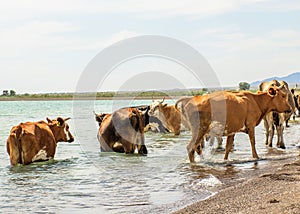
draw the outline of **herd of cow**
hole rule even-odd
[[[273,80],[273,81],[261,83],[258,92],[254,93],[247,91],[220,91],[198,96],[180,98],[174,105],[168,105],[163,101],[153,100],[152,104],[148,106],[138,106],[119,109],[110,114],[95,114],[95,118],[99,125],[98,138],[102,152],[117,152],[131,154],[137,150],[138,154],[146,155],[148,152],[145,143],[144,132],[148,131],[169,132],[179,135],[181,130],[191,130],[191,139],[187,146],[188,155],[190,162],[194,162],[195,151],[201,156],[205,141],[210,139],[212,143],[216,138],[220,147],[223,135],[227,137],[226,142],[224,160],[228,159],[228,155],[232,148],[235,135],[238,132],[243,132],[248,134],[250,140],[253,158],[258,158],[255,146],[255,128],[263,119],[266,131],[266,144],[272,147],[272,141],[275,129],[277,132],[277,146],[281,148],[285,148],[283,140],[283,129],[284,125],[296,110],[297,103],[286,82]],[[73,142],[74,138],[70,132],[68,124],[66,122],[69,118],[64,119],[60,117],[51,121],[48,117],[47,122],[43,121],[21,123],[11,129],[10,134],[7,140],[7,151],[10,157],[11,165],[24,164],[29,164],[36,161],[44,161],[54,158],[57,142]]]

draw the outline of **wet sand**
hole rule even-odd
[[[190,213],[188,214],[201,213],[267,213],[300,213],[300,156],[292,159],[282,160],[279,165],[271,165],[260,174],[242,182],[234,183],[226,187],[224,187],[211,197],[206,200],[195,203],[178,211],[174,212],[174,214],[183,214]]]

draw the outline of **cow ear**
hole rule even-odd
[[[273,97],[274,96],[275,96],[277,92],[275,88],[274,87],[270,87],[268,90],[268,94]]]
[[[59,127],[60,126],[62,126],[63,125],[65,120],[63,118],[59,117],[57,119]]]
[[[166,107],[167,105],[167,103],[163,104],[163,107]]]

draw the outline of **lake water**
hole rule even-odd
[[[223,161],[224,152],[217,152],[214,146],[205,148],[203,159],[196,158],[197,164],[189,164],[186,149],[186,145],[191,136],[189,132],[184,132],[176,138],[173,134],[145,133],[148,156],[130,155],[100,152],[97,137],[98,125],[94,119],[93,111],[100,113],[109,112],[120,107],[132,105],[150,104],[151,100],[119,101],[101,100],[95,101],[8,101],[0,102],[0,165],[0,212],[5,213],[135,213],[169,213],[187,205],[212,195],[211,189],[232,180],[245,179],[267,166],[283,159],[295,157],[298,153],[295,145],[300,143],[299,125],[294,124],[285,131],[286,150],[276,149],[268,149],[264,144],[264,131],[261,124],[256,129],[257,151],[261,159],[257,162],[252,160],[249,140],[247,134],[237,134],[235,141],[235,151],[229,154],[230,161]],[[59,143],[55,159],[50,161],[37,163],[26,166],[11,167],[6,149],[6,140],[9,134],[11,127],[22,122],[43,120],[47,117],[56,118],[57,116],[72,117],[69,123],[71,131],[74,135],[76,141],[72,143]],[[172,104],[172,100],[167,101]]]

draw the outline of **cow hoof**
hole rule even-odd
[[[278,145],[278,148],[285,149],[286,149],[285,145]]]
[[[142,145],[140,151],[139,149],[139,154],[146,155],[147,155],[148,152],[146,146],[144,145]]]
[[[195,162],[194,158],[194,154],[192,153],[193,154],[189,153],[189,157],[190,163],[194,163]]]

